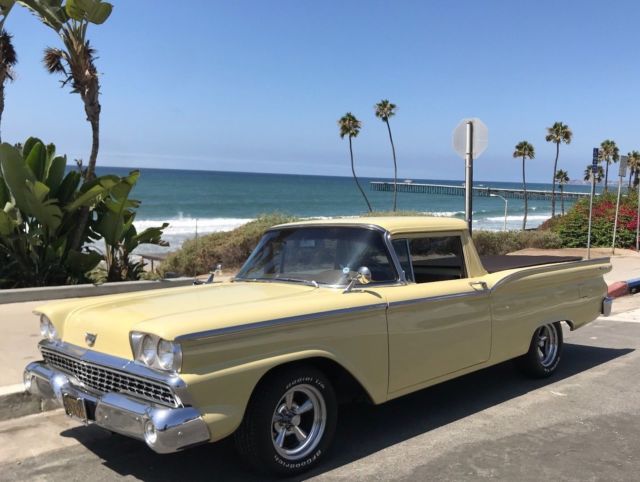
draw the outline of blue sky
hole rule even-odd
[[[451,149],[451,131],[463,117],[480,117],[489,128],[489,148],[476,162],[476,180],[520,180],[520,163],[511,157],[514,145],[525,138],[536,146],[537,158],[527,164],[530,181],[550,181],[555,146],[544,142],[545,127],[560,119],[574,130],[573,144],[561,148],[560,167],[568,170],[571,177],[581,177],[593,146],[610,137],[626,152],[640,147],[638,28],[640,2],[475,0],[447,1],[214,1],[166,2],[117,0],[111,17],[104,25],[91,28],[90,37],[99,54],[103,103],[99,165],[106,165],[339,175],[350,176],[347,141],[339,138],[336,120],[349,110],[363,121],[363,130],[354,143],[357,172],[363,176],[392,176],[390,152],[385,126],[373,115],[373,104],[386,97],[399,106],[392,123],[401,178],[463,179],[463,163]],[[57,145],[60,152],[87,159],[90,148],[90,132],[79,97],[60,87],[57,77],[47,74],[41,66],[42,48],[59,45],[57,36],[25,11],[15,8],[4,27],[13,34],[19,60],[15,82],[7,86],[2,131],[4,141],[17,142],[33,134]]]

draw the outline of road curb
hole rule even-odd
[[[614,282],[608,285],[608,296],[612,298],[618,298],[623,296],[632,295],[640,292],[640,278],[630,279],[630,280]]]
[[[0,421],[8,420],[16,418],[52,410],[59,408],[56,402],[50,400],[46,400],[26,392],[22,384],[0,387]]]

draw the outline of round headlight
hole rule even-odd
[[[155,340],[151,336],[145,335],[142,344],[141,356],[141,360],[147,365],[152,366],[157,354],[157,344]]]
[[[161,340],[158,345],[158,363],[161,368],[165,370],[169,370],[173,368],[174,364],[174,359],[175,347],[173,343],[165,340]]]
[[[51,341],[57,339],[57,332],[52,322],[44,315],[40,315],[40,332],[43,337]]]

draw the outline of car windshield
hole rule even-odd
[[[259,280],[293,282],[312,284],[345,285],[357,272],[360,267],[366,266],[371,271],[373,283],[396,281],[396,273],[381,232],[365,228],[353,227],[323,227],[300,227],[272,230],[266,233],[236,277],[235,280],[255,281]]]

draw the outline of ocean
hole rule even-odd
[[[165,222],[170,223],[165,232],[165,238],[171,246],[160,251],[175,250],[188,238],[212,232],[230,230],[262,214],[276,211],[302,217],[356,216],[366,212],[366,205],[352,178],[346,177],[300,175],[154,169],[142,168],[140,178],[131,197],[141,201],[135,224],[139,230]],[[464,197],[410,193],[398,193],[398,209],[464,218]],[[504,221],[504,203],[500,198],[474,197],[474,229],[502,230]],[[360,182],[375,210],[392,210],[393,192],[375,192],[370,190],[369,181],[390,181],[391,179],[360,178]],[[536,227],[551,216],[551,201],[530,200],[527,227]],[[507,229],[521,229],[524,210],[523,200],[508,199]],[[521,188],[521,183],[507,182],[475,181],[473,185],[508,188]],[[98,167],[98,174],[126,175],[129,168]],[[413,178],[413,182],[461,185],[463,180],[434,180]],[[527,185],[528,189],[550,190],[551,184],[532,183]],[[567,191],[588,192],[589,186],[567,185]],[[157,247],[145,247],[142,252],[159,252]],[[565,209],[572,205],[571,201],[565,200]],[[560,211],[559,197],[556,206]]]

